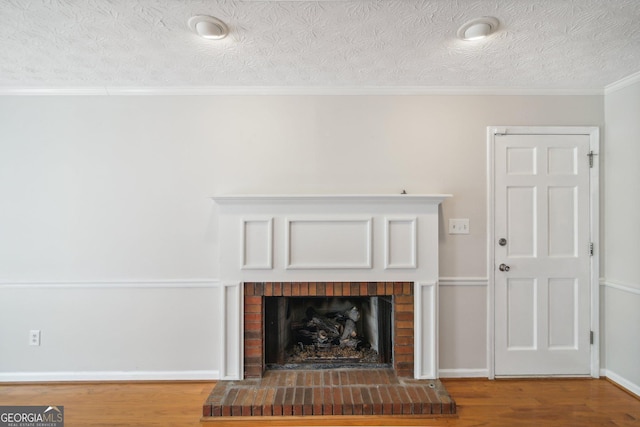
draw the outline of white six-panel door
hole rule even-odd
[[[589,163],[590,135],[510,134],[494,135],[494,222],[493,244],[494,262],[495,376],[573,375],[589,375],[591,371],[590,333],[591,329],[590,178]]]

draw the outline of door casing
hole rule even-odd
[[[487,324],[487,353],[488,375],[490,379],[495,379],[495,244],[496,240],[495,229],[495,166],[494,162],[495,148],[495,136],[507,134],[538,135],[589,135],[590,149],[595,155],[593,166],[590,170],[590,227],[591,241],[594,246],[594,252],[591,258],[590,273],[590,324],[593,335],[593,343],[591,347],[591,377],[598,378],[600,374],[599,279],[599,163],[599,127],[549,126],[539,127],[513,126],[487,126],[487,133],[487,244],[487,269],[488,281],[487,304],[488,309]]]

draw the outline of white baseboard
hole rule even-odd
[[[440,378],[488,378],[488,369],[442,369],[438,370]]]
[[[220,376],[217,370],[209,371],[96,371],[74,372],[0,372],[0,383],[7,382],[57,382],[76,381],[80,382],[85,381],[169,381],[192,380],[218,380]]]
[[[628,380],[614,372],[610,370],[605,369],[601,369],[600,374],[605,377],[633,393],[640,398],[640,385],[634,383]]]

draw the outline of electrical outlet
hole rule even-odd
[[[462,219],[449,219],[449,234],[469,234],[469,218],[464,218]]]
[[[41,334],[40,330],[30,330],[29,335],[29,345],[34,346],[40,346],[40,340]]]

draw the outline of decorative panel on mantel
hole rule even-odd
[[[415,303],[415,359],[414,377],[419,378],[435,378],[437,371],[437,339],[438,222],[438,205],[451,195],[293,195],[221,196],[212,198],[219,206],[218,224],[219,232],[219,270],[226,297],[219,301],[225,323],[221,358],[224,362],[221,371],[221,379],[241,379],[243,374],[242,333],[238,333],[242,324],[243,309],[241,285],[245,282],[412,282],[416,284]]]

